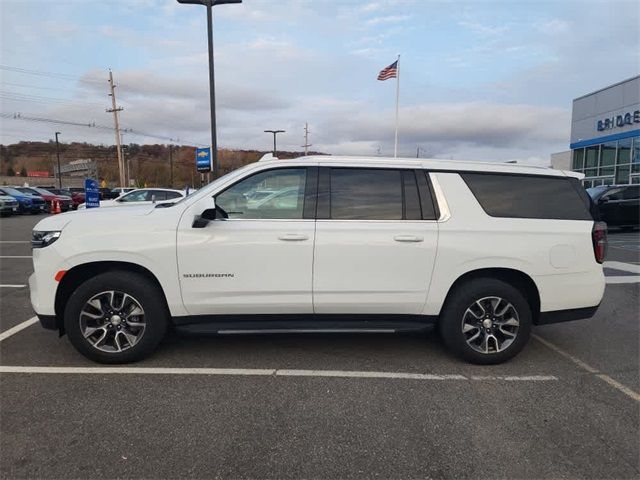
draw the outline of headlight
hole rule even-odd
[[[33,248],[43,248],[50,245],[56,241],[61,235],[61,231],[32,231],[32,239],[31,243]]]

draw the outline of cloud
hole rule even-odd
[[[568,139],[569,119],[569,110],[550,107],[539,107],[528,105],[504,105],[479,102],[465,103],[426,104],[402,108],[400,112],[400,138],[405,147],[415,149],[415,144],[426,143],[437,145],[439,151],[445,151],[462,146],[471,147],[512,148],[530,148],[545,144],[558,144]],[[375,115],[370,112],[363,112],[352,115],[346,120],[338,123],[332,115],[321,127],[327,133],[325,141],[331,140],[337,145],[348,141],[390,144],[393,140],[395,119],[392,110]]]
[[[208,77],[196,79],[192,77],[158,76],[147,70],[125,70],[117,72],[116,82],[119,102],[130,105],[132,109],[138,109],[145,110],[149,105],[148,101],[165,104],[169,103],[175,106],[186,105],[190,108],[208,109],[209,86]],[[268,89],[224,81],[217,84],[218,96],[218,108],[224,109],[253,111],[276,110],[287,108],[291,105],[291,101]],[[98,93],[106,92],[106,87],[95,81],[104,78],[107,73],[95,70],[86,73],[82,78],[87,83],[88,87]]]
[[[365,23],[370,26],[375,26],[385,24],[392,24],[399,23],[407,21],[411,17],[408,15],[388,15],[386,16],[381,16],[375,17],[368,19]]]

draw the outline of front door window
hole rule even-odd
[[[223,210],[232,219],[302,219],[303,215],[306,168],[283,168],[258,173],[237,183],[218,195],[216,199],[216,206]]]

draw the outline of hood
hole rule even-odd
[[[0,195],[0,200],[5,201],[15,201],[15,198],[13,196],[5,195]]]
[[[101,222],[112,220],[124,224],[138,217],[149,215],[154,211],[155,205],[145,205],[147,206],[131,207],[125,209],[105,208],[96,208],[84,209],[50,216],[45,218],[36,224],[33,230],[48,231],[62,230],[71,222],[82,222],[86,224],[89,229],[95,226],[100,226]]]

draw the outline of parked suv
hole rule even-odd
[[[600,186],[587,189],[587,191],[597,206],[598,213],[601,220],[607,223],[607,225],[625,228],[637,228],[640,224],[640,184],[627,185]]]
[[[480,364],[498,363],[513,357],[524,347],[533,325],[592,317],[600,303],[605,285],[602,266],[606,244],[605,228],[592,219],[589,197],[580,183],[581,174],[532,167],[490,163],[314,156],[295,160],[257,162],[230,173],[172,205],[96,209],[46,218],[36,225],[33,235],[34,274],[29,278],[32,305],[44,327],[66,333],[79,352],[100,363],[134,362],[152,353],[170,327],[196,333],[228,333],[300,331],[352,331],[381,332],[419,330],[436,323],[447,346],[461,358]],[[287,192],[256,203],[253,199],[257,191]]]

